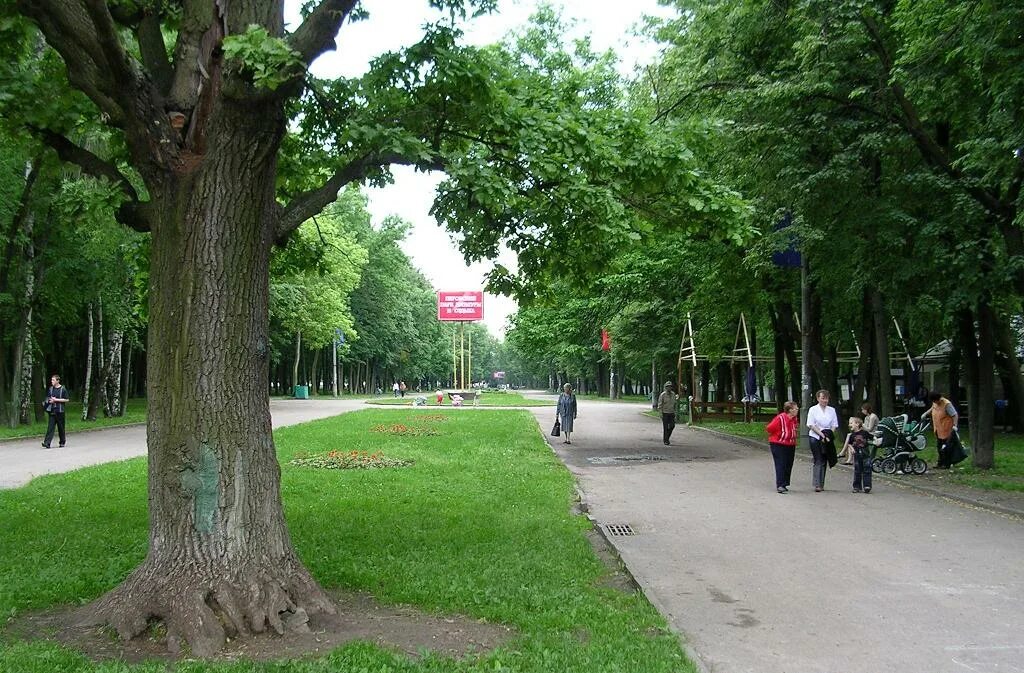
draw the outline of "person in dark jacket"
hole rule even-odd
[[[49,416],[47,432],[42,442],[42,448],[50,449],[55,428],[58,430],[59,446],[64,447],[66,443],[66,423],[65,404],[70,401],[68,391],[61,384],[60,375],[54,374],[51,377],[51,382],[44,405]]]
[[[573,422],[577,415],[577,402],[571,384],[566,383],[563,387],[563,391],[559,396],[556,409],[556,417],[559,421],[561,426],[561,431],[564,436],[563,443],[567,444],[571,444],[570,437],[573,430]]]
[[[783,410],[765,426],[769,436],[769,444],[775,467],[776,487],[779,494],[788,493],[794,461],[798,432],[797,428],[798,424],[799,407],[794,401],[787,401],[784,405]]]

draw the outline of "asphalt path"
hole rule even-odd
[[[56,437],[53,443],[55,448],[45,449],[41,447],[41,437],[0,442],[0,489],[17,487],[27,483],[36,476],[64,472],[91,465],[146,455],[146,430],[143,424],[69,434],[65,448],[56,448]],[[273,399],[270,404],[273,427],[283,427],[367,407],[362,399],[320,398],[307,400]]]
[[[705,671],[719,673],[877,673],[884,671],[932,673],[1012,673],[1024,671],[1024,521],[893,486],[879,479],[870,495],[851,493],[849,470],[830,471],[824,493],[813,493],[809,462],[797,461],[790,495],[777,495],[769,453],[677,426],[671,446],[662,445],[660,420],[643,416],[646,405],[581,400],[571,447],[547,434],[554,417],[552,409],[534,409],[541,430],[576,478],[591,516],[601,525],[628,525],[635,535],[608,535],[641,588],[680,634]]]

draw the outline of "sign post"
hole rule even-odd
[[[456,322],[460,324],[458,335],[453,329],[452,340],[453,368],[452,385],[465,390],[467,382],[467,361],[465,323],[483,320],[483,291],[437,291],[438,320],[444,322]],[[471,352],[467,355],[470,371],[472,364],[472,357]],[[472,345],[472,331],[469,335],[469,347],[471,351]]]

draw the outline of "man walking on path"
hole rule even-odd
[[[664,445],[670,445],[670,438],[675,425],[677,397],[673,390],[673,384],[670,382],[665,382],[663,391],[660,395],[657,404],[658,410],[661,414],[663,429],[663,441]]]
[[[58,432],[59,447],[64,447],[66,443],[66,422],[65,405],[69,400],[68,392],[61,384],[61,380],[59,375],[53,373],[44,406],[48,414],[48,428],[41,447],[48,449],[51,447],[55,426]]]

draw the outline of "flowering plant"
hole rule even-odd
[[[429,427],[409,426],[401,423],[389,424],[391,425],[381,424],[372,427],[370,431],[381,433],[397,435],[426,436],[440,434],[436,429]]]
[[[288,463],[292,465],[325,469],[367,469],[393,467],[403,467],[412,465],[414,461],[388,457],[379,452],[370,453],[366,451],[343,451],[333,450],[325,453],[299,453]]]

